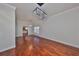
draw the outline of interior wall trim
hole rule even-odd
[[[72,44],[65,42],[54,39],[46,37],[41,35],[36,35],[39,37],[43,38],[54,41],[65,45],[73,47],[79,49],[79,46],[77,45]]]
[[[79,8],[79,6],[75,6],[77,7],[73,7],[63,11],[57,13],[48,17],[49,18],[53,17],[58,16],[65,13],[73,10]]]
[[[0,50],[0,52],[3,52],[7,50],[15,48],[15,46],[13,46]]]

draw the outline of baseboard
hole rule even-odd
[[[33,36],[37,36],[43,38],[54,41],[62,44],[66,45],[77,48],[79,49],[79,46],[77,45],[72,44],[65,42],[54,39],[46,37],[47,36],[39,35],[31,35]],[[19,36],[17,37],[21,37],[23,36]]]
[[[22,35],[16,35],[16,37],[22,37]]]
[[[65,42],[54,39],[43,36],[39,35],[37,36],[43,38],[50,40],[60,43],[66,45],[76,48],[78,48],[79,50],[79,46],[77,45],[72,44]]]
[[[27,36],[37,36],[33,34],[29,35]],[[24,37],[20,35],[18,36],[16,36],[16,38],[20,37]]]
[[[15,48],[15,46],[11,46],[13,47],[10,47],[0,50],[0,52],[3,52],[7,50]]]

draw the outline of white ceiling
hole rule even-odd
[[[40,7],[35,3],[10,3],[10,5],[12,5],[16,7],[16,13],[17,19],[26,19],[27,18],[29,20],[34,18],[33,14],[33,10],[37,7]],[[64,11],[75,7],[79,6],[79,4],[77,3],[46,3],[41,7],[40,8],[46,12],[48,16],[51,16]]]
[[[51,16],[64,11],[75,7],[79,6],[79,4],[75,3],[51,3],[47,4],[46,3],[43,7],[42,5],[42,10],[43,8],[48,15],[49,16]]]

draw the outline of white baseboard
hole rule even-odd
[[[0,51],[1,52],[14,48],[16,47],[14,46],[12,46],[1,50]]]
[[[48,39],[54,41],[64,44],[74,47],[79,48],[79,46],[74,44],[66,43],[68,42],[61,41],[54,39],[46,37],[41,35],[37,35],[37,36]]]

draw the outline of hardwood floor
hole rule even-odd
[[[24,38],[25,37],[20,37],[16,38],[16,48],[11,49],[0,53],[1,56],[79,56],[79,48],[77,48],[66,45],[53,41],[43,38],[42,38],[35,36],[27,36]]]

